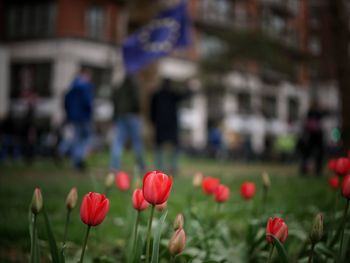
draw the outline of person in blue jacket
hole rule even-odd
[[[64,98],[64,107],[66,114],[67,121],[73,126],[74,134],[69,153],[72,160],[73,164],[77,169],[84,170],[86,166],[85,160],[88,152],[92,135],[93,102],[93,86],[91,82],[91,71],[83,68],[72,82],[69,89]]]

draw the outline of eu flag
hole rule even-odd
[[[186,4],[185,1],[181,1],[181,3],[174,7],[163,11],[154,19],[148,24],[132,35],[125,40],[122,47],[123,58],[127,73],[133,73],[141,69],[142,67],[156,59],[166,55],[174,48],[186,47],[189,43],[189,24],[187,14]]]

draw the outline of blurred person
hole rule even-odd
[[[132,145],[140,171],[144,172],[145,168],[144,157],[144,150],[141,132],[142,124],[140,114],[140,100],[138,84],[132,75],[126,75],[121,85],[116,88],[113,93],[112,98],[114,109],[115,130],[115,134],[112,146],[111,155],[111,169],[117,172],[120,168],[121,164],[120,164],[125,143],[130,137]]]
[[[223,149],[223,138],[222,132],[218,124],[214,124],[213,126],[212,124],[208,131],[208,149],[210,157],[212,157],[216,159],[219,159]]]
[[[68,144],[66,146],[69,150],[68,152],[75,168],[81,170],[85,170],[86,166],[86,157],[90,148],[92,133],[93,102],[94,98],[93,91],[93,87],[91,80],[92,75],[91,71],[85,68],[82,68],[79,73],[72,82],[69,89],[64,98],[64,107],[68,124],[72,124],[73,133],[72,140],[63,142]],[[65,154],[61,151],[64,147],[60,144],[61,154]]]
[[[155,150],[156,168],[162,170],[166,169],[163,162],[163,148],[166,143],[168,143],[172,146],[172,150],[170,160],[170,168],[169,172],[175,175],[178,170],[178,164],[179,142],[178,133],[179,129],[178,118],[178,107],[180,102],[186,98],[196,89],[198,85],[194,82],[190,83],[190,89],[180,92],[175,92],[172,81],[168,78],[164,78],[159,88],[154,92],[151,98],[151,120],[153,124],[155,133]]]
[[[301,155],[300,170],[301,174],[305,175],[308,171],[310,157],[314,162],[314,171],[316,175],[320,176],[322,173],[322,164],[324,152],[324,139],[323,141],[324,134],[322,126],[322,120],[325,114],[316,101],[313,101],[307,113],[306,118],[304,122],[302,133],[299,139],[298,145],[298,149]]]

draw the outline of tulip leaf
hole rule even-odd
[[[48,238],[49,244],[52,260],[53,263],[61,263],[60,260],[59,252],[57,246],[57,245],[52,229],[48,215],[44,206],[42,211],[43,211],[45,225]]]
[[[167,210],[161,217],[159,221],[154,235],[153,246],[152,254],[151,263],[158,263],[159,259],[159,250],[161,234],[164,223],[167,215]]]
[[[287,263],[289,262],[287,254],[285,249],[283,245],[275,236],[271,235],[272,238],[274,242],[274,244],[278,253],[280,260],[279,262]]]

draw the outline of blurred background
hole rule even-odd
[[[180,138],[182,149],[192,155],[235,160],[269,160],[290,161],[296,159],[295,151],[300,143],[305,119],[312,104],[321,112],[326,154],[335,155],[349,146],[350,97],[349,20],[350,3],[346,1],[320,0],[188,0],[187,8],[191,23],[191,45],[184,50],[174,50],[171,54],[144,67],[137,75],[141,88],[141,113],[146,124],[142,130],[147,148],[152,146],[152,129],[149,123],[149,103],[151,90],[165,77],[172,79],[179,89],[190,84],[198,86],[199,91],[182,103],[179,110],[180,126]],[[0,0],[0,116],[2,123],[0,147],[11,143],[11,153],[3,150],[0,158],[21,158],[21,133],[26,125],[35,127],[32,137],[35,142],[34,154],[38,156],[47,156],[54,152],[62,136],[60,128],[64,121],[63,98],[73,78],[81,68],[88,68],[93,73],[92,81],[95,87],[94,120],[96,131],[95,149],[102,149],[110,143],[113,106],[110,99],[114,85],[119,84],[125,73],[120,46],[128,36],[146,24],[166,6],[178,1],[118,0]]]

